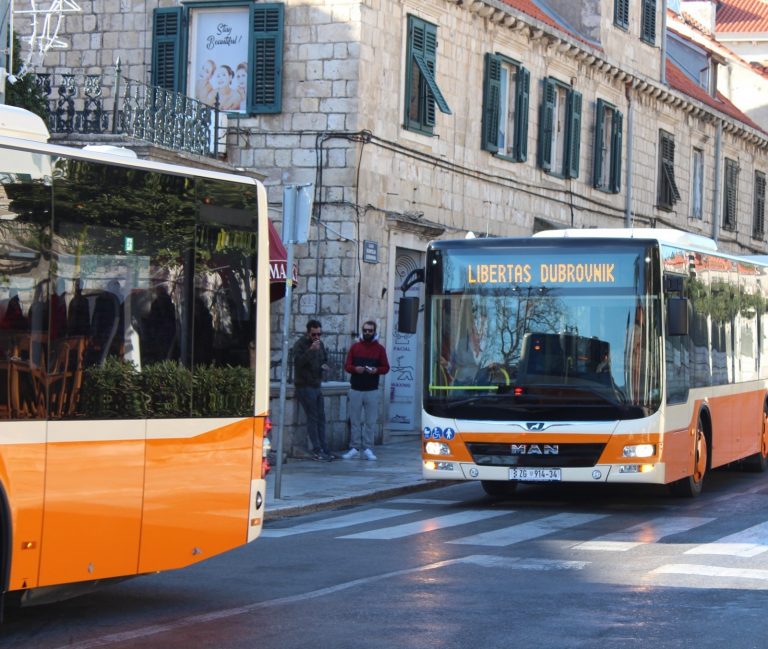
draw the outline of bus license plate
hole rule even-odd
[[[538,481],[561,481],[561,469],[557,468],[526,468],[514,467],[509,470],[509,480],[529,481],[533,482]]]

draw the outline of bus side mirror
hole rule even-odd
[[[688,324],[689,320],[688,315],[688,299],[679,297],[671,297],[667,299],[667,332],[669,336],[683,336],[689,334]]]
[[[413,334],[417,332],[419,305],[419,297],[402,297],[399,302],[398,329],[399,333]]]

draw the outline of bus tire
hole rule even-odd
[[[744,459],[744,467],[748,470],[755,472],[765,472],[768,467],[768,404],[764,404],[764,410],[761,424],[760,443],[760,451]]]
[[[670,483],[669,487],[672,493],[677,496],[692,498],[698,496],[702,492],[704,480],[708,466],[709,453],[707,437],[701,415],[699,415],[696,427],[694,443],[694,461],[692,474],[680,480]]]
[[[481,483],[483,489],[487,495],[493,498],[502,499],[513,495],[516,490],[518,482],[514,481],[493,481],[483,480]]]

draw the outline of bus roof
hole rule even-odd
[[[18,107],[6,105],[0,105],[0,133],[12,137],[33,140],[37,142],[47,142],[49,137],[49,132],[43,120],[37,115],[27,110]]]
[[[252,184],[258,184],[258,180],[253,176],[217,171],[201,168],[184,166],[138,158],[129,154],[115,155],[115,147],[103,148],[94,146],[83,149],[46,143],[49,135],[43,120],[25,109],[0,104],[0,146],[23,151],[103,163],[181,176],[209,178],[215,180]]]
[[[716,242],[712,239],[701,235],[693,234],[669,228],[597,228],[573,229],[569,228],[543,231],[534,234],[533,237],[548,238],[615,238],[628,239],[632,238],[656,240],[662,242],[708,251],[718,251]]]

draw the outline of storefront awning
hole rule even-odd
[[[287,264],[287,252],[278,233],[271,220],[268,220],[270,264],[270,300],[273,301],[283,298],[286,292]],[[293,272],[293,280],[296,281],[297,277],[297,269],[294,263]]]

